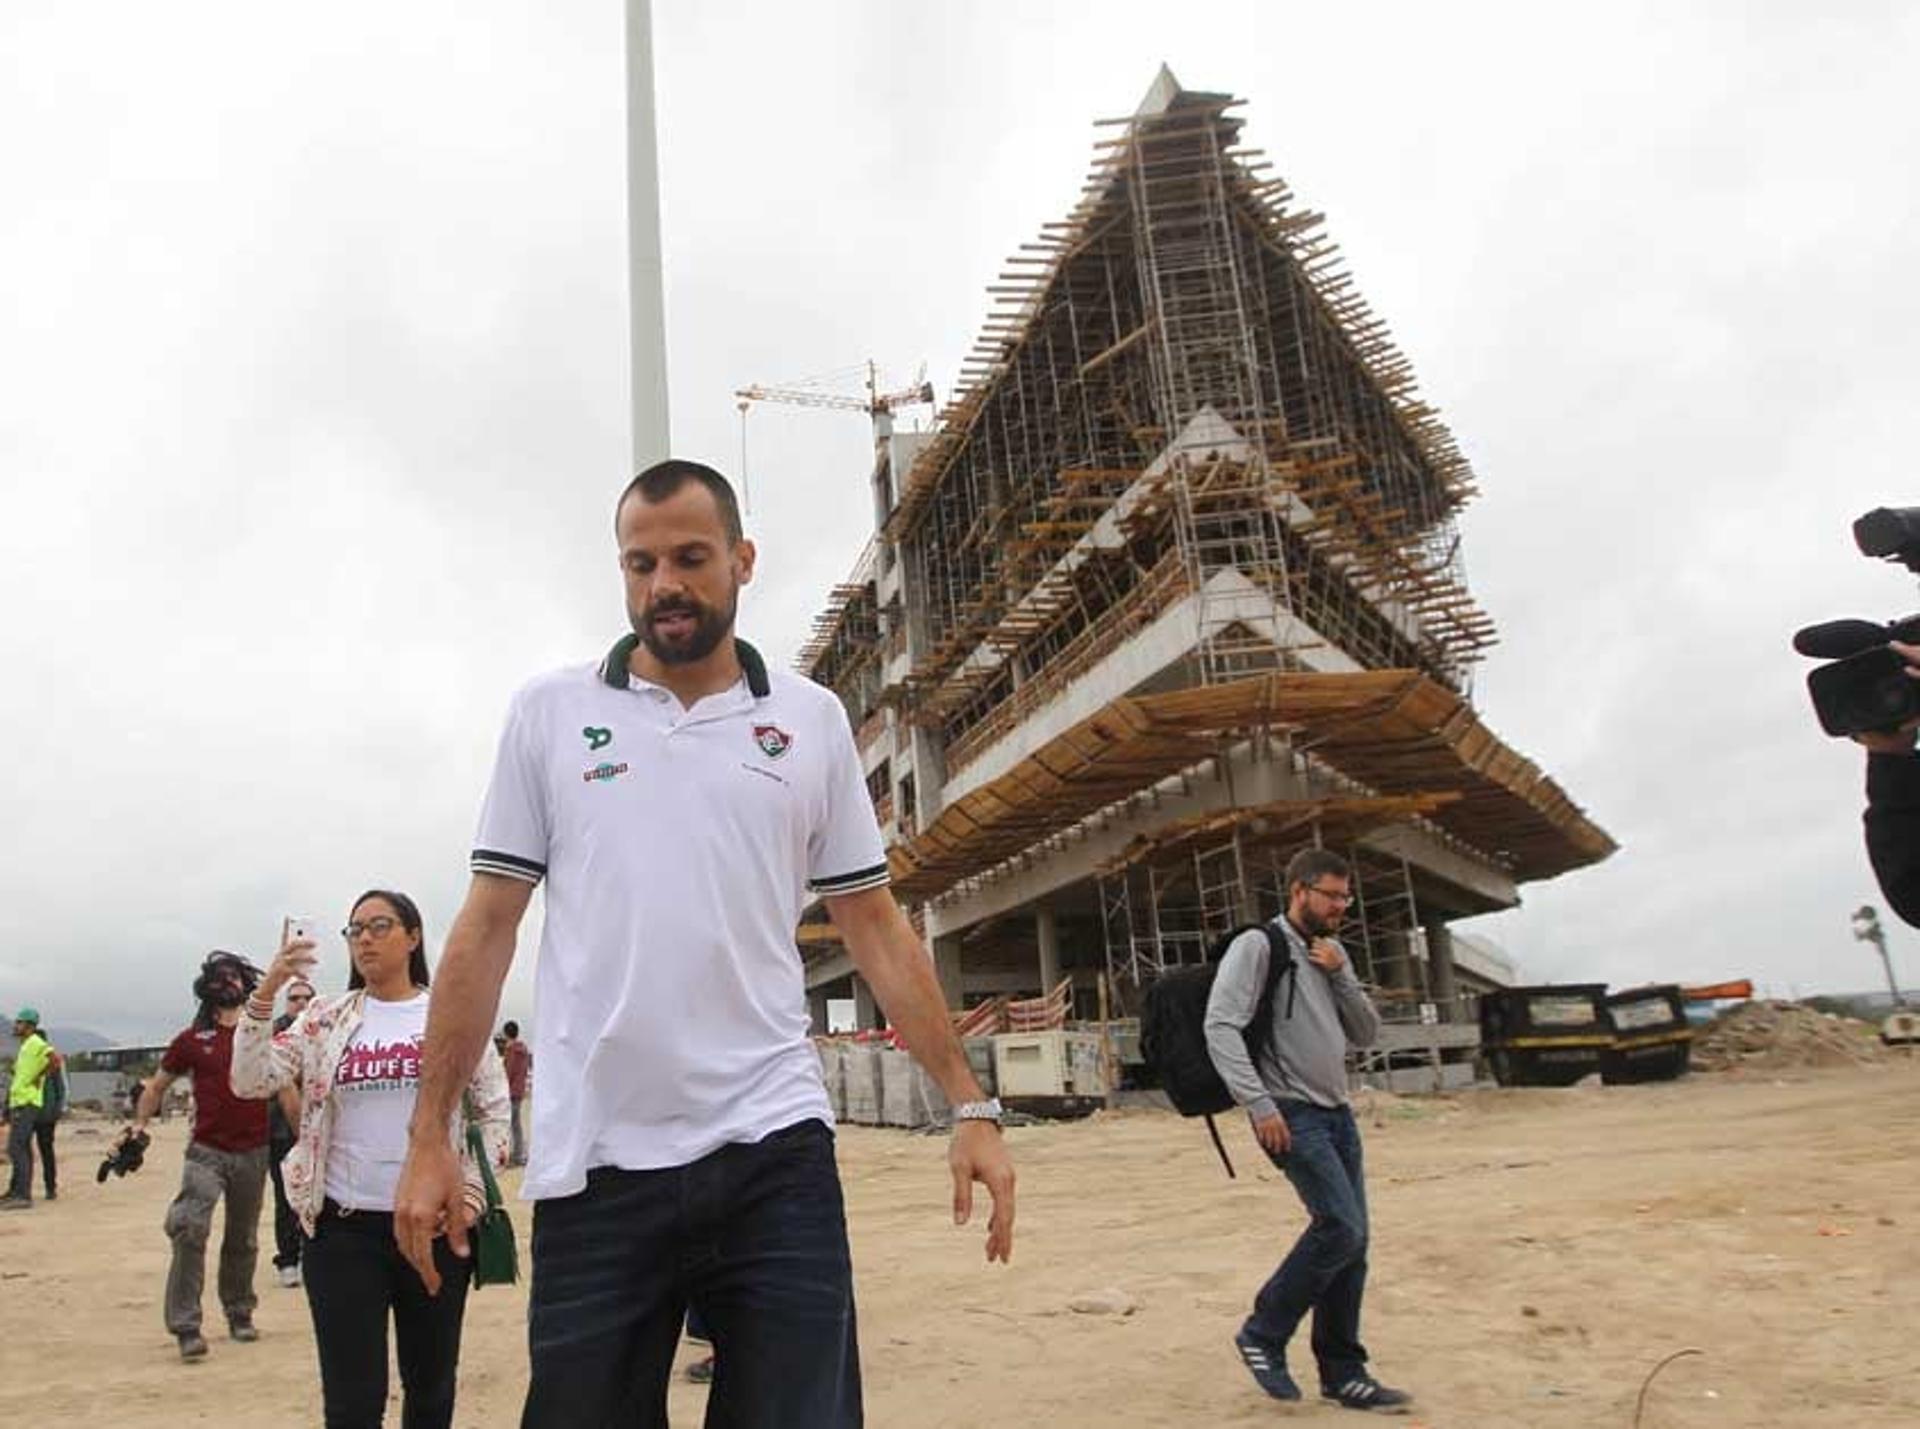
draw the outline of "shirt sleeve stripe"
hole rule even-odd
[[[887,864],[882,863],[867,868],[840,875],[809,880],[809,887],[812,892],[824,895],[849,893],[887,885],[890,881],[890,873]]]
[[[496,850],[474,849],[471,854],[470,867],[473,872],[495,874],[514,878],[538,885],[546,873],[545,864]]]

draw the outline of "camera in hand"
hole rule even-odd
[[[1920,717],[1920,682],[1908,676],[1902,659],[1887,642],[1920,643],[1920,614],[1884,623],[1861,619],[1840,619],[1803,627],[1792,637],[1795,651],[1827,662],[1808,674],[1808,688],[1823,731],[1837,737],[1893,729]],[[1900,563],[1920,575],[1920,507],[1912,508],[1877,508],[1853,522],[1854,539],[1863,555]]]
[[[98,1170],[96,1179],[98,1183],[104,1183],[110,1175],[123,1177],[139,1170],[143,1164],[145,1154],[152,1140],[146,1131],[132,1132],[116,1143],[102,1162]]]

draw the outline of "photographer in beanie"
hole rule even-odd
[[[163,1225],[172,1243],[172,1260],[165,1291],[165,1321],[187,1362],[205,1357],[209,1348],[201,1333],[201,1305],[206,1253],[216,1202],[226,1199],[217,1289],[233,1340],[247,1343],[259,1337],[252,1318],[257,1300],[253,1285],[258,1246],[257,1233],[268,1168],[268,1101],[235,1097],[229,1079],[235,1029],[248,995],[260,979],[259,970],[237,954],[215,951],[206,958],[192,987],[199,1006],[193,1024],[173,1038],[156,1074],[146,1082],[126,1135],[141,1132],[159,1109],[171,1083],[183,1075],[193,1078],[194,1124],[183,1166],[181,1190],[168,1209]]]

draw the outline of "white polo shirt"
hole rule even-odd
[[[628,636],[597,666],[572,667],[533,680],[512,701],[472,855],[473,871],[546,882],[546,911],[536,983],[531,1151],[523,1193],[533,1200],[575,1194],[595,1166],[647,1169],[684,1165],[728,1143],[752,1141],[808,1117],[833,1120],[815,1057],[795,929],[809,893],[852,893],[888,882],[883,846],[843,706],[829,691],[787,671],[771,673],[751,646],[736,640],[744,681],[685,710],[674,695],[627,672],[636,637]]]

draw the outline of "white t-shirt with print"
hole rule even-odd
[[[832,1122],[815,1054],[795,927],[810,894],[852,893],[888,882],[884,850],[844,708],[830,691],[788,672],[772,671],[742,642],[743,681],[686,709],[671,693],[628,674],[622,642],[600,667],[576,667],[535,679],[513,699],[475,841],[473,869],[545,884],[545,915],[536,980],[532,1152],[523,1192],[533,1200],[576,1194],[593,1166],[653,1169],[687,1164],[729,1142],[750,1142],[808,1117]]]
[[[325,1195],[346,1209],[391,1211],[408,1144],[408,1129],[417,1095],[429,997],[423,989],[407,1001],[386,1002],[367,997],[363,1002],[363,1020],[344,1050],[333,1083],[334,1118],[325,1171]]]

